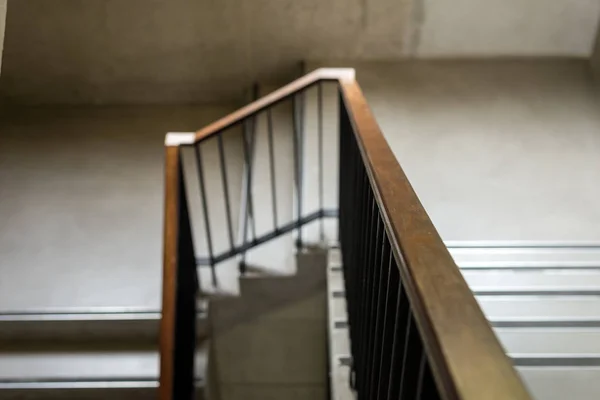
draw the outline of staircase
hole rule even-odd
[[[16,312],[0,316],[0,399],[147,399],[156,398],[159,375],[158,367],[159,355],[157,345],[160,311],[154,310],[107,308],[103,310],[96,308],[89,310],[80,309],[40,310],[36,312]],[[196,361],[197,369],[197,399],[203,399],[203,374],[206,361],[204,350],[200,345]],[[200,313],[197,320],[200,344],[206,335],[205,314]]]
[[[600,391],[600,245],[596,243],[580,243],[522,242],[446,242],[448,247],[494,331],[534,398],[543,400],[586,399],[596,398]],[[348,386],[348,360],[349,348],[347,318],[339,254],[335,253],[330,257],[328,270],[329,282],[330,341],[334,344],[330,354],[333,371],[333,398],[341,400],[352,398],[352,392]]]
[[[500,341],[535,398],[540,399],[586,399],[598,397],[600,390],[600,245],[596,243],[537,243],[518,242],[514,243],[448,243],[452,254]]]
[[[600,335],[600,243],[442,242],[383,137],[350,70],[319,69],[194,133],[170,133],[166,139],[163,296],[162,310],[47,311],[4,315],[0,321],[0,340],[6,345],[0,354],[0,398],[146,399],[158,395],[161,400],[189,398],[216,400],[260,399],[395,398],[476,400],[481,399],[586,399],[600,396],[600,359],[597,341]],[[325,103],[332,86],[340,101],[336,107]]]

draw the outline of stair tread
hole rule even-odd
[[[596,293],[600,294],[600,270],[596,271],[545,270],[543,271],[522,271],[508,270],[470,271],[463,271],[463,275],[472,290],[477,294],[488,293],[492,293],[529,292],[534,293],[538,292],[591,293]]]
[[[487,318],[494,324],[500,321],[531,322],[551,321],[556,323],[560,322],[595,321],[600,323],[600,297],[596,296],[478,296],[477,300]]]
[[[86,350],[68,351],[68,349],[59,349],[55,350],[27,351],[5,351],[0,353],[0,382],[47,381],[112,381],[116,380],[125,381],[137,381],[158,380],[159,354],[156,349],[137,350],[133,351],[125,349],[104,349],[100,351]],[[204,350],[198,350],[196,363],[199,378],[203,375],[206,362],[206,355]]]
[[[551,357],[558,358],[588,358],[592,357],[600,360],[600,328],[496,328],[495,332],[509,355],[514,358],[540,357],[547,358]]]
[[[530,390],[534,398],[548,400],[584,400],[600,398],[600,367],[545,367],[517,367],[526,385]]]

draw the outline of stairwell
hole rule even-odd
[[[588,399],[600,396],[600,299],[600,266],[598,193],[600,141],[599,97],[588,59],[597,19],[597,4],[555,3],[545,6],[473,3],[451,8],[416,2],[395,8],[378,1],[365,3],[363,13],[348,5],[331,21],[326,2],[289,13],[246,5],[233,16],[214,4],[138,5],[149,12],[130,20],[115,0],[85,5],[9,0],[0,98],[0,399],[156,399],[159,380],[160,275],[163,141],[165,132],[194,132],[252,100],[250,86],[259,79],[258,98],[319,67],[354,67],[378,123],[505,349],[535,399]],[[322,238],[318,219],[303,228],[306,242],[298,248],[296,229],[220,263],[214,270],[200,260],[196,331],[195,383],[197,399],[328,398],[353,399],[345,309],[334,219],[327,218]],[[293,106],[282,102],[271,111],[277,161],[275,182],[280,225],[293,219],[297,209],[293,153]],[[269,175],[269,120],[263,115],[255,120],[254,175],[250,189],[255,197],[254,217],[246,223],[249,238],[267,234],[273,225],[271,181],[255,177]],[[317,164],[318,96],[314,89],[303,96],[305,137],[303,206],[306,214],[319,209]],[[234,239],[238,243],[248,209],[242,198],[246,182],[242,129],[232,129],[225,138]],[[325,209],[337,209],[337,91],[324,89]],[[208,252],[197,168],[190,153],[184,156],[195,250],[204,257]],[[213,249],[217,254],[228,246],[223,196],[208,197],[209,221],[217,230]],[[217,140],[207,141],[203,149],[207,191],[222,193]],[[205,47],[206,38],[224,26],[232,28]],[[461,9],[482,17],[461,23]],[[266,24],[252,24],[264,15],[278,15]],[[344,25],[343,34],[328,35],[330,27]],[[531,35],[521,34],[524,19]],[[408,37],[394,36],[401,29]],[[305,38],[314,45],[307,51]]]

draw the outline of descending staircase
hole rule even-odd
[[[157,397],[159,354],[157,344],[160,312],[156,310],[110,308],[103,309],[41,310],[37,312],[15,312],[0,315],[0,399],[152,399]],[[197,399],[203,399],[203,377],[206,360],[204,348],[200,346],[197,358]],[[204,313],[200,313],[197,322],[198,339],[200,343],[206,336],[206,322]]]
[[[365,393],[373,393],[381,382],[375,370],[386,376],[385,388],[407,390],[418,399],[476,399],[490,387],[503,398],[527,399],[526,391],[498,345],[499,341],[534,397],[541,400],[586,399],[600,396],[600,244],[446,242],[463,278],[464,282],[417,200],[413,200],[395,159],[390,158],[350,71],[319,70],[194,134],[172,134],[167,137],[164,285],[161,330],[158,334],[159,313],[153,310],[20,314],[2,316],[0,333],[0,398],[145,399],[155,397],[160,378],[159,396],[165,400],[194,396],[211,400],[274,399],[328,399],[328,367],[331,374],[331,391],[336,400],[355,398],[349,382]],[[286,187],[291,207],[280,211],[288,220],[277,219],[276,178],[271,145],[262,149],[272,164],[263,166],[273,179],[256,191],[249,182],[256,177],[248,134],[271,141],[273,106],[291,97],[293,106],[280,113],[293,121],[287,128],[291,138],[281,158],[294,159]],[[339,210],[329,209],[324,202],[323,171],[323,80],[342,84],[339,129],[343,140],[339,163],[345,165]],[[229,170],[243,173],[241,198],[230,201],[240,211],[232,217],[229,197],[213,196],[216,188],[228,188],[223,144],[211,140],[231,128],[228,138],[242,138],[238,151],[246,161]],[[311,95],[304,90],[317,84],[318,94],[317,154],[302,155],[310,135],[303,136],[306,111],[300,101]],[[433,278],[448,274],[456,303],[445,303],[435,281],[413,276],[427,269]],[[291,268],[268,268],[248,262],[250,250],[260,252],[280,267],[285,255],[293,260]],[[350,271],[334,249],[327,259],[326,239],[344,247],[346,258],[359,271]],[[182,156],[186,145],[196,153],[197,175],[189,180],[189,161]],[[471,322],[483,336],[473,338],[474,353],[461,342],[472,326],[462,321]],[[361,319],[354,319],[355,343],[348,340],[351,302]],[[312,170],[310,161],[319,166],[311,193],[302,192]],[[230,268],[227,277],[239,283],[239,290],[223,290],[224,266]],[[266,128],[251,131],[258,113],[267,111]],[[336,239],[338,226],[325,226],[324,219],[339,216],[341,245]],[[349,292],[342,270],[365,292]],[[449,310],[460,319],[454,327],[439,310]],[[399,360],[387,360],[402,344],[407,350]],[[195,181],[201,197],[191,201],[189,185]],[[197,241],[197,225],[204,225],[205,244]],[[207,158],[211,165],[220,165],[220,176],[205,166]],[[208,209],[220,202],[221,219]],[[435,307],[425,308],[424,293],[430,296]],[[369,364],[357,379],[357,363]],[[320,198],[307,212],[310,195]],[[375,149],[384,167],[375,168]],[[470,359],[487,362],[481,370]],[[480,314],[483,310],[498,340]],[[393,188],[385,197],[383,182]],[[223,236],[220,244],[210,226]],[[232,231],[244,232],[240,241]]]
[[[540,400],[587,399],[597,398],[600,394],[600,243],[503,242],[456,242],[447,243],[453,257],[460,268],[500,341],[535,398]],[[339,256],[334,255],[329,264],[331,331],[331,340],[335,344],[331,363],[335,366],[334,392],[336,400],[351,398],[347,383],[348,369],[339,361],[347,358],[348,348],[345,302],[340,293],[343,289]]]
[[[597,398],[600,394],[600,245],[596,243],[516,243],[448,244],[453,256],[504,347],[535,397],[544,400]]]

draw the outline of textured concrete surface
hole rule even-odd
[[[543,0],[458,0],[452,1],[414,0],[416,15],[413,20],[413,24],[420,22],[416,27],[412,39],[412,51],[419,57],[449,57],[522,56],[570,56],[587,57],[591,53],[600,14],[600,0],[583,0],[575,2],[568,0],[554,0],[550,2]]]
[[[193,0],[9,0],[4,66],[0,84],[0,97],[7,102],[25,103],[114,104],[203,102],[228,101],[241,98],[241,90],[257,80],[284,81],[298,73],[300,60],[339,59],[372,60],[397,60],[408,57],[590,56],[600,11],[600,0],[463,0],[451,1],[415,0],[256,0],[252,2]]]
[[[442,236],[446,240],[596,240],[600,238],[600,191],[597,184],[600,180],[600,121],[598,93],[593,86],[587,62],[582,60],[507,61],[368,63],[357,63],[357,78],[389,143]],[[352,63],[322,63],[317,65],[352,66]]]
[[[241,97],[241,91],[256,80],[285,81],[299,72],[299,61],[308,58],[340,57],[363,58],[399,58],[403,52],[403,33],[409,12],[409,1],[382,0],[274,1],[262,0],[249,2],[193,0],[55,0],[51,3],[44,0],[9,0],[10,12],[7,25],[5,67],[1,82],[2,92],[6,101],[32,103],[144,103],[229,101]]]
[[[448,240],[489,239],[576,240],[599,240],[600,212],[596,182],[600,181],[600,123],[598,95],[592,88],[586,61],[550,61],[358,63],[358,78],[386,136],[443,237]],[[0,142],[0,226],[0,269],[7,278],[0,281],[0,305],[1,309],[80,306],[116,306],[159,307],[162,200],[162,142],[165,131],[196,129],[226,112],[231,108],[165,107],[124,108],[26,109],[6,110],[2,116]],[[325,140],[327,179],[336,181],[338,171],[335,132]],[[266,174],[257,189],[266,226],[271,223],[270,194],[265,187]],[[259,258],[291,255],[291,238],[284,238],[272,248],[262,250]],[[289,179],[289,142],[280,143],[278,179]],[[227,270],[219,268],[223,283],[237,287],[237,269],[234,262]],[[314,158],[308,158],[305,173],[308,180],[307,193],[314,193]],[[281,110],[278,131],[289,134],[289,110]],[[326,203],[336,205],[336,185],[326,185]],[[307,115],[315,115],[314,93],[307,93]],[[282,208],[292,200],[287,188],[279,193]],[[326,105],[335,106],[335,91],[325,90]],[[209,185],[220,185],[220,177],[213,169]],[[314,146],[314,126],[309,125],[307,142]],[[201,213],[195,213],[195,227],[202,229]],[[307,227],[306,236],[316,237],[318,229]],[[199,210],[197,186],[189,189],[196,194],[194,210]],[[199,230],[197,244],[199,250],[206,249]],[[306,195],[306,208],[314,207]]]
[[[265,277],[243,278],[241,296],[237,298],[211,300],[209,307],[209,320],[213,350],[211,363],[215,368],[214,375],[209,379],[217,381],[222,400],[234,400],[244,398],[326,399],[327,363],[327,347],[326,286],[325,281],[326,253],[299,254],[297,275],[285,277]]]
[[[120,306],[159,308],[161,272],[164,134],[168,131],[187,131],[195,129],[231,111],[230,107],[132,107],[126,108],[51,108],[4,110],[1,117],[0,154],[0,254],[0,270],[3,277],[0,281],[0,309]]]

